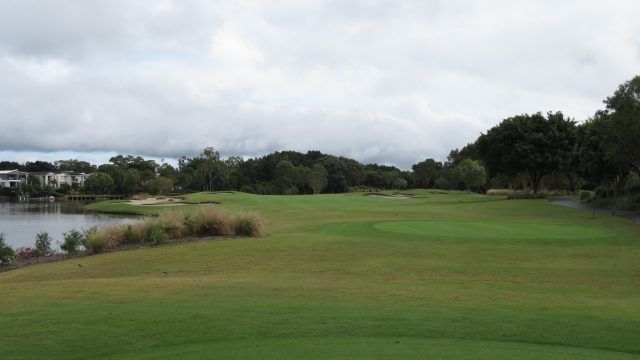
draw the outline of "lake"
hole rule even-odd
[[[82,213],[82,208],[88,202],[68,201],[29,201],[25,202],[5,201],[0,201],[0,232],[5,234],[5,241],[15,249],[22,247],[34,247],[36,233],[46,230],[53,239],[51,248],[58,249],[63,240],[63,233],[73,229],[80,230],[107,224],[120,223],[128,224],[139,222],[141,218],[100,214]]]

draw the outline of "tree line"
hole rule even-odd
[[[179,158],[177,167],[131,155],[120,155],[110,158],[109,163],[98,166],[74,159],[58,161],[54,163],[38,161],[21,164],[5,161],[0,161],[0,169],[19,169],[25,171],[79,171],[93,174],[86,181],[84,189],[68,189],[64,190],[122,194],[129,195],[143,191],[154,193],[233,190],[261,194],[299,194],[340,193],[355,189],[390,189],[423,188],[462,189],[482,191],[491,188],[529,189],[534,193],[546,189],[574,191],[578,189],[594,190],[601,198],[616,197],[620,194],[635,193],[640,184],[640,75],[618,86],[613,94],[604,100],[604,108],[580,123],[560,112],[553,112],[518,115],[505,119],[462,148],[452,150],[444,163],[430,158],[414,164],[408,172],[390,165],[364,164],[352,159],[311,150],[305,153],[294,151],[279,151],[260,157],[245,159],[234,155],[224,160],[214,148],[206,148],[196,156]]]

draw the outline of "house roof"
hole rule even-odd
[[[16,169],[17,170],[0,170],[0,174],[11,174],[15,173],[20,174],[26,174],[26,172],[23,172]]]

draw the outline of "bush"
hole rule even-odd
[[[194,236],[219,236],[231,234],[232,226],[230,219],[226,214],[210,206],[204,207],[204,205],[185,218],[185,224],[190,234]]]
[[[585,203],[589,203],[594,200],[595,194],[595,192],[583,190],[579,192],[579,197],[581,202]]]
[[[255,237],[263,236],[265,231],[264,226],[264,221],[258,214],[254,213],[245,213],[239,215],[235,217],[234,222],[234,230],[235,234],[240,235],[245,235]]]
[[[64,238],[62,245],[61,243],[60,247],[61,249],[69,254],[73,254],[77,252],[79,248],[84,241],[82,232],[74,229],[62,234]]]
[[[126,244],[139,243],[143,242],[144,236],[143,238],[142,227],[140,224],[136,224],[132,225],[127,225],[123,230],[123,236],[122,243]]]
[[[38,257],[41,255],[37,250],[31,248],[27,248],[24,247],[17,249],[16,254],[17,252],[17,257],[21,260],[25,260]]]
[[[640,209],[640,192],[635,194],[628,194],[618,197],[615,202],[614,207],[615,209],[624,210],[636,210]]]
[[[173,212],[162,212],[157,218],[151,221],[156,221],[161,224],[162,228],[169,238],[174,239],[180,239],[185,237],[187,232],[187,227],[185,223],[185,217],[183,213]]]
[[[109,225],[99,228],[97,232],[99,236],[103,237],[107,248],[115,248],[123,244],[124,240],[125,227],[122,225],[116,224],[118,225]]]
[[[147,220],[142,226],[142,231],[143,241],[148,242],[155,244],[160,244],[164,242],[168,239],[168,235],[164,230],[162,224],[156,220]]]
[[[0,232],[0,268],[11,264],[15,261],[16,257],[16,252],[6,243],[5,238],[5,234]]]
[[[43,231],[44,232],[39,232],[36,236],[35,247],[38,252],[43,256],[47,256],[52,255],[53,251],[51,247],[52,238],[47,232]]]
[[[85,247],[89,250],[95,253],[99,253],[104,250],[105,246],[106,248],[107,243],[104,237],[102,236],[96,231],[89,234],[89,235],[85,240]]]
[[[83,230],[82,234],[81,243],[84,247],[87,247],[86,243],[88,238],[92,236],[94,236],[97,231],[97,227],[95,226],[94,226],[87,229]]]

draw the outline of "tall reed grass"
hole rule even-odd
[[[251,212],[242,213],[232,216],[212,206],[202,206],[191,213],[175,212],[164,212],[155,217],[148,217],[141,223],[125,225],[111,225],[103,226],[85,233],[85,247],[89,250],[97,253],[107,249],[112,249],[122,245],[151,243],[155,245],[171,240],[182,239],[188,237],[199,237],[218,236],[241,235],[253,237],[263,236],[265,232],[265,222],[259,214]]]

